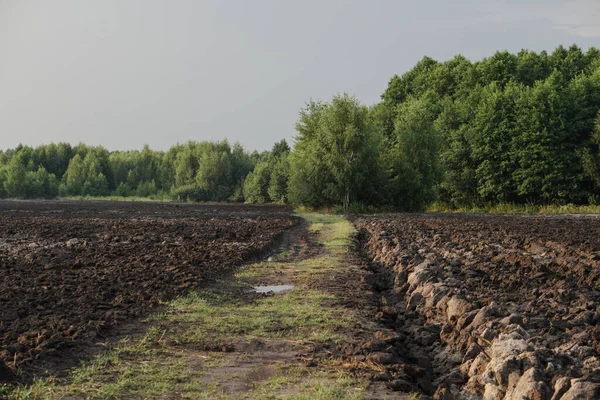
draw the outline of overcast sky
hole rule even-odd
[[[20,143],[31,145],[62,141],[104,146],[110,149],[139,149],[146,143],[155,149],[166,149],[176,143],[191,140],[219,140],[226,137],[232,142],[239,141],[250,149],[266,150],[280,138],[291,139],[299,110],[309,98],[327,100],[340,91],[357,95],[366,104],[376,103],[392,75],[406,72],[425,55],[441,61],[460,53],[474,61],[491,55],[498,50],[552,50],[559,45],[600,46],[600,0],[510,0],[353,1],[331,0],[213,0],[0,0],[0,149],[8,149]]]

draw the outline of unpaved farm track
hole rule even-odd
[[[118,322],[145,314],[160,302],[182,294],[204,282],[220,276],[243,262],[263,255],[275,245],[284,231],[300,223],[300,218],[292,216],[291,208],[282,206],[202,205],[163,203],[48,201],[0,201],[0,381],[10,379],[15,371],[25,373],[36,365],[38,358],[59,355],[66,348],[76,343],[95,340]]]
[[[424,388],[415,376],[403,376],[422,391],[441,399],[483,398],[488,399],[600,399],[600,221],[597,217],[543,216],[446,215],[442,214],[410,215],[396,214],[373,217],[369,216],[354,217],[362,249],[372,262],[372,268],[379,271],[379,281],[374,280],[385,301],[380,315],[383,321],[407,335],[414,346],[405,353],[405,363],[420,359],[431,360],[420,364],[424,375],[432,376],[433,386]]]

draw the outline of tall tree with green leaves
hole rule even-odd
[[[6,179],[7,177],[7,173],[6,169],[4,165],[0,164],[0,198],[4,198],[7,197],[7,194],[5,186]]]
[[[253,171],[249,173],[244,182],[243,191],[245,202],[249,204],[266,203],[271,201],[268,191],[269,187],[269,182],[271,174],[271,167],[267,161],[257,163]]]
[[[320,144],[320,122],[327,105],[321,102],[311,101],[300,112],[299,120],[296,124],[296,130],[298,134],[295,138],[294,150],[290,155],[290,167],[291,171],[288,189],[288,198],[291,203],[297,205],[303,204],[312,207],[319,207],[328,205],[329,201],[324,196],[323,189],[327,181],[331,179],[330,174],[324,162],[324,148]]]
[[[248,175],[254,168],[255,164],[251,157],[244,149],[240,143],[235,143],[232,148],[230,158],[232,194],[229,200],[236,201],[243,201],[243,187],[244,181]]]
[[[86,173],[84,164],[82,159],[80,155],[76,154],[71,160],[63,178],[64,184],[64,189],[65,195],[80,195],[84,184],[86,179]]]
[[[440,135],[434,124],[434,113],[432,105],[424,99],[410,98],[400,106],[395,123],[395,137],[387,143],[383,161],[386,167],[387,177],[387,190],[388,202],[392,203],[396,208],[411,211],[422,210],[436,198],[436,185],[440,182],[441,172],[439,162]]]
[[[194,184],[194,182],[198,164],[198,161],[194,154],[191,143],[185,146],[177,153],[174,164],[175,174],[175,186],[180,187]]]
[[[4,186],[8,198],[21,198],[25,197],[27,190],[27,183],[26,179],[27,175],[27,170],[20,155],[16,154],[11,159],[5,169],[6,172]]]
[[[271,172],[267,192],[269,197],[272,202],[282,204],[287,203],[288,199],[288,185],[290,174],[290,166],[288,153],[275,158],[271,168]]]
[[[599,110],[596,117],[594,129],[587,144],[586,148],[582,150],[582,157],[583,167],[587,177],[593,181],[595,190],[589,195],[593,197],[593,193],[597,193],[595,202],[600,202],[600,110]]]
[[[221,201],[226,200],[232,195],[231,190],[231,164],[229,158],[228,153],[217,149],[204,153],[199,161],[199,165],[196,177],[196,182],[197,186],[207,192],[212,200]]]
[[[377,140],[369,122],[369,110],[355,98],[345,94],[336,96],[327,104],[311,102],[301,113],[297,128],[299,134],[296,138],[295,151],[290,158],[291,170],[289,195],[291,201],[315,207],[323,205],[340,205],[346,210],[352,202],[369,203],[375,199],[373,177],[377,175]]]
[[[26,178],[27,185],[25,197],[30,198],[45,198],[50,199],[56,197],[58,194],[58,182],[55,175],[48,172],[41,164],[36,171],[28,171]]]

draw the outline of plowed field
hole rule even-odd
[[[406,335],[405,353],[394,355],[407,364],[419,362],[408,375],[394,376],[412,382],[413,388],[442,399],[459,398],[516,399],[600,399],[600,219],[596,217],[574,216],[507,216],[473,215],[398,215],[359,217],[353,221],[361,233],[361,244],[374,266],[380,265],[377,284],[383,299],[381,319]]]
[[[299,218],[291,216],[291,208],[281,206],[201,205],[163,203],[107,202],[46,202],[0,201],[0,380],[8,378],[11,372],[34,365],[37,358],[58,353],[75,342],[95,340],[121,321],[145,314],[160,302],[181,294],[208,280],[215,279],[245,261],[264,255],[277,241],[285,230],[299,223]]]

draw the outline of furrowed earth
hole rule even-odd
[[[0,398],[150,398],[437,399],[599,399],[600,391],[600,218],[592,216],[525,216],[441,214],[399,214],[341,217],[310,214],[293,215],[291,207],[127,202],[4,201],[0,203],[0,383]],[[284,285],[283,292],[255,293],[253,287]],[[100,356],[89,352],[89,346],[101,342]]]
[[[120,202],[50,202],[0,201],[0,361],[0,380],[21,368],[25,373],[33,371],[37,359],[59,353],[77,342],[93,340],[119,322],[143,315],[162,301],[171,299],[223,274],[245,261],[256,259],[267,252],[284,232],[300,222],[300,218],[291,216],[291,208],[280,206],[203,205]]]
[[[379,289],[384,300],[380,319],[403,334],[403,350],[392,355],[405,364],[418,363],[418,373],[398,374],[408,382],[436,398],[535,399],[600,399],[600,219],[592,216],[510,216],[425,214],[421,215],[395,215],[354,218],[355,224],[360,231],[362,252],[372,261],[372,268],[378,272],[372,279]]]

